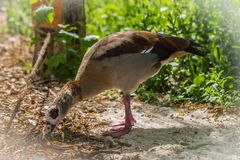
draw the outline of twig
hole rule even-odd
[[[53,91],[51,90],[53,89],[49,89],[49,92],[55,97],[57,97],[57,94]]]
[[[38,74],[39,69],[43,63],[46,53],[46,48],[47,50],[48,45],[50,42],[51,38],[51,34],[49,33],[47,33],[47,35],[44,41],[44,43],[40,51],[39,50],[39,55],[35,64],[34,65],[34,66],[29,76],[28,75],[28,80],[30,80],[29,84],[30,83],[34,80],[34,78],[38,77],[37,76],[37,72]]]
[[[14,109],[10,118],[10,120],[7,125],[5,130],[5,134],[6,132],[7,134],[10,129],[13,121],[16,116],[16,115],[20,108],[21,104],[21,103],[27,94],[27,93],[31,87],[34,81],[38,76],[37,76],[39,69],[43,63],[44,59],[46,56],[46,50],[48,46],[49,42],[50,44],[51,34],[49,33],[47,33],[47,35],[44,41],[44,43],[40,51],[39,50],[39,55],[37,60],[33,68],[31,73],[30,74],[26,79],[26,85],[25,85],[23,90],[21,94],[16,102],[13,106],[14,106]]]
[[[27,93],[28,90],[27,87],[25,87],[23,92],[22,93],[19,97],[14,106],[15,106],[14,110],[13,111],[9,121],[5,130],[6,134],[8,132],[12,124],[13,120],[14,119],[16,115],[19,110],[21,103]]]

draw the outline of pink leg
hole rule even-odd
[[[130,106],[130,96],[131,95],[127,94],[125,95],[124,95],[123,99],[125,107],[125,122],[119,123],[121,124],[112,125],[112,127],[117,126],[121,126],[121,127],[114,129],[116,128],[111,129],[112,133],[111,131],[111,136],[115,137],[119,137],[128,133],[129,133],[132,127],[132,125],[137,121],[133,118]]]
[[[120,122],[112,123],[108,126],[110,127],[114,127],[123,126],[125,125],[125,121]],[[131,125],[133,126],[135,122],[136,124],[136,121],[134,117],[133,118],[132,113],[130,109],[130,113]],[[113,130],[114,130],[114,128],[110,129]]]
[[[129,103],[129,107],[130,105],[130,97],[128,94],[123,96],[123,100],[125,107],[126,110],[126,105],[128,105]],[[110,127],[115,127],[124,126],[125,125],[125,121],[121,121],[123,122],[112,123],[108,126]],[[134,124],[135,122],[136,124],[136,119],[134,118],[132,114],[131,107],[130,107],[129,108],[129,112],[131,113],[129,113],[131,121],[132,127]],[[116,128],[112,128],[111,130],[116,130]],[[125,120],[126,118],[126,113],[125,115]]]

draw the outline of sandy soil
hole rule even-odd
[[[226,160],[236,160],[240,159],[240,113],[238,110],[234,112],[224,112],[218,116],[215,115],[218,110],[208,104],[202,105],[190,104],[180,107],[165,107],[146,104],[134,98],[132,105],[133,113],[137,119],[137,123],[129,134],[120,138],[111,138],[105,134],[108,129],[108,125],[113,121],[120,121],[124,118],[123,106],[118,93],[110,94],[103,94],[87,101],[78,103],[59,126],[48,141],[41,140],[41,132],[44,122],[44,112],[56,93],[60,90],[62,84],[53,81],[49,81],[33,87],[24,100],[11,129],[6,135],[4,132],[5,127],[13,108],[13,104],[21,93],[22,88],[25,84],[24,78],[27,74],[26,69],[31,57],[28,50],[27,44],[29,40],[20,36],[1,35],[0,40],[0,145],[0,160],[25,159],[41,160],[56,159],[107,159],[111,160],[116,159],[129,160],[148,159],[173,160],[177,159]]]
[[[190,112],[183,111],[182,109],[176,109],[149,105],[137,102],[139,103],[133,103],[134,113],[138,121],[132,132],[119,140],[130,145],[122,148],[120,155],[105,156],[110,159],[114,157],[113,159],[122,159],[123,157],[127,157],[127,159],[192,159],[205,159],[214,160],[225,159],[234,160],[240,159],[240,121],[239,114],[226,114],[221,116],[216,119],[212,117],[212,115],[207,112],[207,109],[199,109]],[[107,111],[102,114],[104,119],[108,118],[114,120],[118,117],[120,117],[121,112],[118,108],[119,104],[116,104]],[[181,114],[184,112],[184,115]]]

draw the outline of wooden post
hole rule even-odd
[[[49,32],[53,35],[50,36],[52,37],[47,50],[47,56],[49,56],[53,54],[54,50],[54,34],[59,28],[58,24],[68,24],[71,26],[77,27],[76,33],[81,37],[84,37],[86,33],[86,20],[85,13],[84,0],[54,0],[53,6],[54,10],[54,22],[51,24],[48,23],[40,25],[38,28],[33,20],[33,22],[36,37],[45,37],[47,32]],[[34,49],[34,53],[32,63],[34,65],[38,56],[37,54],[41,48],[42,44],[42,42],[40,42],[35,45]],[[50,1],[51,0],[44,0],[36,2],[32,6],[32,10],[34,10],[41,5],[46,4],[44,5],[49,5]],[[71,43],[78,46],[80,52],[80,40],[78,40]]]
[[[80,36],[78,37],[84,37],[86,34],[86,23],[85,10],[85,6],[84,8],[85,1],[83,0],[62,0],[63,8],[63,22],[64,24],[68,24],[71,26],[77,27],[79,29],[74,32]],[[72,43],[74,44],[72,45],[78,46],[79,53],[80,51],[81,53],[80,40],[75,39]]]
[[[85,27],[86,24],[85,19],[86,19],[85,14],[84,0],[62,0],[63,8],[63,23],[66,24],[70,24],[72,26],[76,26],[79,30],[79,36],[85,36],[86,32]]]

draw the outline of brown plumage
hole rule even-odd
[[[129,94],[137,89],[140,84],[157,73],[163,65],[177,57],[185,55],[189,52],[194,52],[193,54],[202,56],[204,55],[201,51],[197,49],[198,45],[197,44],[185,39],[163,34],[141,31],[133,32],[135,31],[129,31],[127,32],[120,32],[106,37],[95,44],[91,48],[85,55],[74,81],[71,81],[66,84],[47,112],[47,125],[45,128],[44,134],[50,133],[57,124],[63,119],[70,107],[74,105],[78,101],[92,97],[100,93],[105,90],[114,88],[121,89],[124,94],[123,96],[125,108],[125,123],[121,123],[113,126],[111,134],[114,137],[118,137],[127,133],[131,130],[132,125],[136,122],[132,115],[130,104],[130,98]],[[53,114],[53,112],[57,112],[57,114]]]

